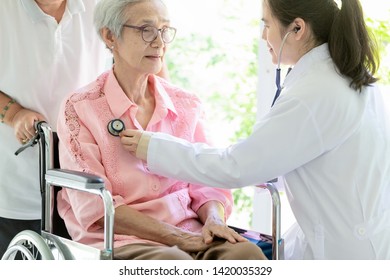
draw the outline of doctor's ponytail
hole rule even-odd
[[[316,45],[328,43],[330,54],[341,75],[350,78],[351,82],[351,87],[359,91],[365,86],[367,86],[377,81],[374,75],[378,69],[379,65],[379,59],[376,42],[370,34],[365,23],[362,9],[359,0],[337,0],[338,2],[334,0],[263,0],[266,1],[271,10],[273,15],[279,20],[281,24],[287,28],[297,18],[301,18],[311,26]],[[337,4],[341,2],[341,7]]]
[[[374,75],[378,69],[379,65],[379,56],[377,50],[377,46],[375,41],[369,32],[365,23],[362,8],[358,0],[343,0],[341,9],[337,11],[330,31],[328,43],[331,56],[339,71],[343,75],[351,78],[351,87],[360,91],[363,87],[371,84],[377,81]]]

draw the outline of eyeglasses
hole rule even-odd
[[[142,38],[145,42],[150,43],[154,41],[157,37],[158,36],[158,32],[161,32],[161,37],[164,43],[168,44],[174,40],[176,33],[176,29],[172,27],[164,27],[160,29],[157,28],[153,26],[147,26],[149,25],[139,27],[139,26],[128,25],[126,24],[122,26],[135,29],[142,31]]]

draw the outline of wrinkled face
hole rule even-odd
[[[284,30],[279,21],[273,15],[268,4],[268,0],[263,0],[263,16],[262,20],[264,25],[264,28],[262,34],[262,39],[266,41],[270,53],[272,57],[272,62],[276,65],[278,61],[279,52],[281,47],[283,38],[286,34],[281,34],[281,30]],[[291,47],[288,39],[292,39],[288,37],[282,51],[281,64],[293,64],[290,58],[290,52]],[[289,37],[293,37],[290,34]]]
[[[161,69],[163,64],[162,60],[166,50],[166,45],[162,39],[160,31],[157,37],[153,42],[145,42],[142,37],[142,31],[138,29],[123,27],[121,38],[117,39],[114,45],[113,53],[114,55],[116,68],[120,67],[133,74],[157,74]],[[139,27],[152,26],[159,29],[170,26],[168,11],[163,3],[158,0],[153,0],[151,1],[145,1],[128,6],[126,14],[127,20],[125,24]]]

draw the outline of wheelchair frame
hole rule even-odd
[[[42,208],[41,235],[29,230],[21,231],[12,241],[1,259],[14,259],[19,253],[23,259],[33,260],[38,259],[71,259],[75,260],[82,259],[92,259],[109,260],[113,259],[114,220],[115,210],[110,192],[105,189],[104,182],[100,177],[80,172],[61,169],[55,169],[54,146],[55,139],[51,128],[46,122],[40,122],[36,124],[37,135],[15,153],[18,154],[28,147],[33,146],[39,143],[40,154],[40,186],[42,198]],[[100,250],[57,235],[53,231],[53,227],[54,191],[53,187],[69,188],[101,196],[105,211],[104,220],[104,249]]]
[[[11,242],[1,260],[14,259],[19,253],[23,259],[32,260],[40,259],[47,260],[61,259],[66,260],[94,259],[103,260],[113,260],[114,226],[114,220],[115,210],[110,192],[105,189],[104,181],[100,177],[80,172],[62,169],[56,169],[54,146],[56,146],[54,134],[50,126],[45,122],[37,122],[36,127],[37,135],[15,153],[18,154],[28,147],[33,146],[39,143],[40,154],[40,171],[42,203],[42,210],[41,233],[40,235],[30,230],[25,230],[19,233]],[[54,232],[53,219],[53,210],[55,206],[54,187],[68,188],[89,193],[100,196],[104,205],[105,212],[104,217],[104,249],[102,250],[76,242],[70,239],[58,235]],[[272,201],[272,260],[284,259],[284,241],[281,237],[281,206],[279,193],[272,182],[261,185],[255,187],[266,189],[270,192]]]

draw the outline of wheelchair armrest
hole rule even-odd
[[[88,192],[97,193],[93,190],[100,190],[105,187],[103,179],[97,176],[90,174],[71,170],[59,169],[50,169],[46,171],[45,179],[46,177],[46,182],[54,185]]]
[[[70,170],[60,169],[48,169],[45,174],[46,188],[46,204],[45,209],[51,209],[51,192],[47,189],[51,186],[57,186],[86,192],[98,195],[102,198],[105,210],[104,221],[104,249],[101,254],[101,259],[112,259],[113,253],[114,227],[114,220],[115,210],[111,194],[105,187],[104,180],[97,176],[90,174]],[[51,232],[52,226],[50,217],[50,213],[45,213],[45,229]]]

